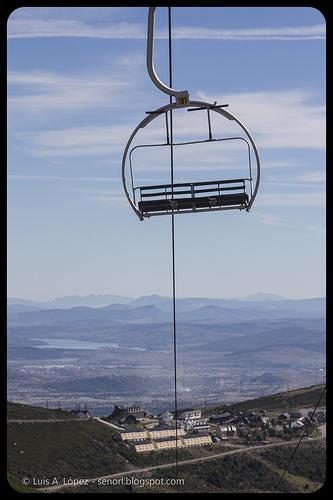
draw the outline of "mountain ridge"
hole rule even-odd
[[[183,322],[195,321],[200,322],[233,322],[268,319],[293,318],[325,318],[325,299],[315,298],[314,299],[257,301],[258,302],[221,299],[218,303],[215,299],[207,299],[205,304],[202,299],[178,299],[176,306],[176,314],[178,321]],[[88,321],[93,327],[98,322],[107,325],[113,322],[130,323],[134,321],[156,323],[168,322],[172,320],[172,313],[171,303],[155,303],[149,304],[140,302],[140,307],[136,301],[132,304],[123,304],[115,303],[100,307],[92,307],[84,305],[64,308],[32,308],[32,306],[8,304],[8,322],[9,326],[30,325],[52,325],[65,322]]]
[[[103,307],[114,304],[132,305],[138,307],[146,305],[171,304],[173,298],[166,296],[162,296],[155,294],[135,298],[126,296],[107,294],[91,294],[85,296],[75,295],[59,297],[50,300],[42,301],[27,299],[16,297],[7,297],[7,306],[18,305],[34,307],[46,309],[59,308],[68,308],[80,306],[95,307]],[[177,298],[178,304],[189,304],[193,306],[198,306],[198,304],[207,305],[207,304],[216,305],[223,303],[227,304],[232,303],[238,303],[243,305],[247,302],[269,302],[288,301],[311,300],[324,299],[327,297],[312,297],[300,299],[289,299],[276,294],[264,293],[259,292],[242,298],[223,298],[185,297]]]

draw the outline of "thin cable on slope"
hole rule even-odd
[[[325,385],[313,412],[308,421],[300,438],[295,448],[294,449],[292,454],[280,478],[278,484],[279,485],[283,479],[284,476],[292,462],[295,455],[305,435],[308,428],[317,409],[324,394],[326,390],[326,385]]]

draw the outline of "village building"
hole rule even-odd
[[[219,426],[217,429],[216,433],[219,438],[222,439],[236,438],[238,437],[237,430],[236,426],[229,426],[225,425],[223,426]]]
[[[209,417],[209,422],[214,423],[219,423],[226,422],[234,418],[234,416],[232,412],[228,411],[224,411],[218,414],[214,415],[213,415]]]
[[[188,409],[182,410],[179,415],[178,419],[183,420],[187,420],[200,419],[201,417],[201,409],[194,409],[190,408]]]
[[[139,426],[148,429],[152,429],[160,426],[161,425],[161,421],[157,418],[146,418],[139,421]]]
[[[135,416],[131,414],[127,413],[126,413],[117,419],[117,423],[121,425],[134,425],[138,422]]]
[[[134,415],[137,421],[139,421],[146,418],[153,418],[154,416],[154,414],[148,411],[144,410],[140,407],[127,407],[126,410],[127,413],[131,415]]]
[[[302,421],[307,422],[311,421],[312,423],[316,423],[317,421],[317,417],[313,415],[313,412],[309,412],[308,414],[309,415],[304,417],[303,416]]]
[[[145,428],[144,430],[140,430],[126,431],[120,433],[120,435],[123,441],[134,441],[147,440],[148,438],[148,432]]]
[[[326,409],[324,410],[317,411],[316,415],[317,421],[321,423],[325,423],[326,421]]]
[[[71,410],[71,413],[75,416],[79,418],[84,419],[91,418],[92,416],[92,415],[89,410],[85,409],[74,409],[76,410]]]
[[[283,421],[287,421],[290,417],[290,416],[288,412],[284,412],[286,413],[281,414],[278,416],[278,420]]]
[[[167,449],[172,449],[176,447],[176,441],[173,437],[162,441],[148,441],[141,443],[133,443],[136,451],[138,452],[153,451]],[[199,446],[208,445],[212,443],[212,439],[209,434],[204,436],[198,436],[178,439],[177,446],[179,448],[183,448],[193,446]]]
[[[292,420],[294,421],[290,421],[289,426],[290,429],[300,429],[304,427],[304,423],[300,422],[302,421],[296,420]]]
[[[302,417],[302,413],[297,411],[292,411],[294,412],[290,412],[289,417],[290,415],[290,419],[300,419]]]
[[[165,426],[161,426],[152,430],[145,429],[141,430],[126,431],[121,433],[121,437],[123,441],[151,440],[162,439],[168,438],[176,436],[176,428],[172,428]],[[181,436],[186,434],[186,430],[179,428],[177,430],[177,436]]]
[[[140,407],[124,407],[116,405],[113,412],[108,418],[113,422],[122,425],[134,425],[141,421],[142,421],[148,418],[154,418],[153,413],[144,410]]]
[[[206,435],[202,435],[189,437],[181,439],[182,442],[185,447],[190,446],[197,446],[208,445],[212,443],[211,435],[207,434]]]
[[[136,452],[145,452],[152,451],[156,450],[155,443],[150,441],[147,441],[143,443],[134,443],[134,447]]]
[[[186,420],[181,423],[181,427],[187,430],[206,431],[210,430],[210,426],[207,419],[199,419],[197,420]]]
[[[168,410],[158,415],[158,420],[159,418],[160,422],[165,422],[163,423],[169,424],[173,421],[174,417],[174,414]]]
[[[151,431],[147,431],[149,435],[149,439],[153,439],[153,440],[162,438],[166,438],[176,436],[181,436],[186,434],[185,430],[181,428],[177,428],[177,433],[175,427],[171,428],[166,426],[159,426],[161,427],[155,429]]]

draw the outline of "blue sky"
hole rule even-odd
[[[122,153],[130,133],[144,117],[146,111],[168,103],[168,97],[157,89],[150,80],[145,65],[147,8],[18,8],[8,20],[8,295],[42,300],[61,295],[107,293],[135,296],[150,294],[171,295],[170,217],[156,217],[140,222],[126,201],[120,178]],[[229,110],[245,123],[256,141],[262,161],[262,180],[258,196],[250,212],[230,211],[176,216],[177,296],[241,297],[258,292],[276,293],[291,298],[325,296],[325,20],[320,12],[311,8],[257,8],[173,8],[174,88],[189,90],[191,99],[229,104]],[[175,157],[175,179],[182,180],[222,178],[231,151],[213,149],[209,151],[189,149]],[[167,82],[167,8],[158,8],[156,15],[155,67],[161,79]],[[175,120],[175,135],[191,137],[206,133],[199,112],[186,114],[184,109]],[[138,159],[138,173],[146,184],[163,178],[166,159],[155,155]],[[155,131],[147,129],[143,141],[163,132],[158,125]],[[221,123],[214,119],[214,125],[218,131]]]

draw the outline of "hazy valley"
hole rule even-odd
[[[152,296],[137,299],[115,296],[91,296],[87,297],[66,297],[45,303],[41,303],[11,298],[8,302],[8,399],[33,404],[60,404],[64,407],[71,407],[79,403],[87,403],[92,410],[98,413],[116,403],[148,405],[151,410],[163,410],[173,404],[173,360],[171,298]],[[280,297],[259,294],[245,299],[221,299],[187,298],[177,300],[178,364],[178,386],[180,403],[187,405],[201,405],[218,401],[234,401],[275,392],[322,382],[325,375],[325,299],[286,300]]]

